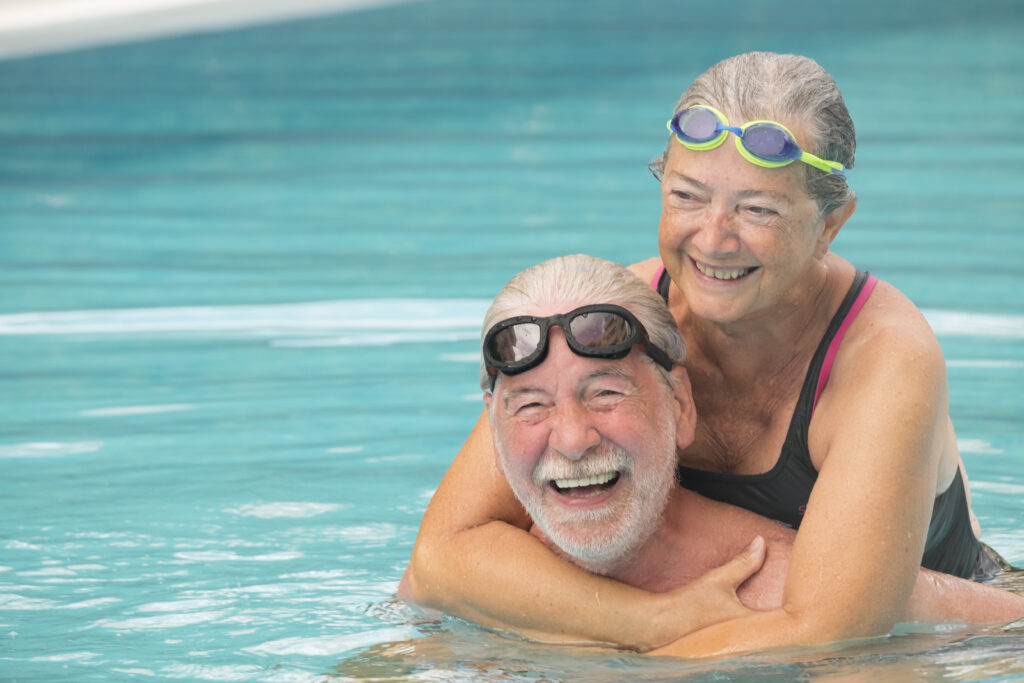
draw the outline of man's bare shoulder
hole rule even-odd
[[[770,542],[791,544],[796,532],[784,525],[740,507],[710,499],[696,492],[680,487],[672,498],[672,502],[679,517],[685,521],[686,527],[698,533],[707,534],[709,543],[743,547],[758,534]]]

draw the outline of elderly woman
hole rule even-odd
[[[979,542],[948,407],[944,358],[927,322],[906,296],[828,251],[857,204],[844,175],[854,162],[855,130],[837,86],[818,64],[800,56],[752,53],[722,61],[697,79],[683,95],[668,126],[672,133],[666,153],[651,165],[662,186],[659,257],[632,267],[663,294],[689,347],[687,367],[699,416],[696,442],[680,454],[679,482],[709,497],[739,505],[798,529],[780,609],[749,613],[735,601],[734,589],[762,559],[753,550],[695,583],[668,594],[652,594],[580,570],[556,557],[527,533],[530,521],[497,471],[487,419],[480,420],[450,468],[426,512],[409,569],[408,586],[414,600],[479,622],[548,640],[606,642],[642,650],[665,646],[665,653],[694,656],[878,635],[889,631],[908,601],[919,566],[976,579],[999,570],[998,557]]]

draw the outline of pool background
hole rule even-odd
[[[1024,377],[1024,238],[1021,231],[1024,171],[1024,10],[1016,3],[734,3],[728,6],[668,2],[430,1],[248,28],[0,61],[0,678],[15,680],[163,679],[316,681],[326,674],[460,679],[721,677],[776,678],[921,674],[951,678],[1010,677],[1024,673],[1024,633],[927,632],[835,652],[815,664],[787,655],[693,665],[521,645],[449,620],[438,623],[390,601],[430,494],[478,413],[475,329],[488,300],[515,271],[556,254],[583,251],[628,263],[654,254],[659,195],[645,163],[665,146],[664,121],[684,85],[715,60],[752,48],[804,53],[822,62],[844,91],[861,143],[851,182],[861,198],[857,213],[836,240],[834,250],[900,288],[927,312],[948,357],[953,414],[986,542],[1024,565],[1021,381]]]

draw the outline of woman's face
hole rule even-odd
[[[730,136],[721,146],[709,151],[690,151],[673,138],[666,164],[662,185],[662,212],[659,231],[659,250],[668,273],[686,295],[689,310],[700,317],[720,323],[754,320],[757,315],[777,315],[778,307],[799,302],[801,293],[813,289],[815,265],[824,257],[832,237],[815,201],[808,195],[804,187],[800,161],[781,168],[763,168],[743,159]],[[801,143],[799,129],[787,124]]]

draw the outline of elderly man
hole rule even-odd
[[[481,381],[500,469],[533,522],[531,532],[562,557],[587,570],[653,592],[673,591],[747,550],[723,575],[723,581],[742,584],[736,593],[747,608],[770,609],[780,605],[793,531],[745,510],[708,499],[675,484],[676,448],[685,448],[694,438],[697,420],[683,363],[684,343],[666,306],[653,290],[620,265],[579,254],[548,261],[519,273],[498,295],[485,316]],[[1024,615],[1024,597],[921,569],[904,621],[1003,621]],[[655,652],[673,654],[684,650],[687,638],[700,638],[699,631]],[[486,614],[463,615],[487,624]]]

